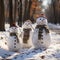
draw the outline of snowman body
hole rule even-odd
[[[18,51],[20,48],[20,41],[18,37],[19,36],[18,32],[18,28],[16,27],[12,27],[8,30],[10,31],[10,35],[8,41],[9,50],[12,51]]]
[[[35,48],[48,48],[48,47],[50,44],[50,35],[49,30],[47,24],[47,19],[43,17],[41,17],[37,19],[36,22],[37,24],[34,30],[32,38],[32,41]]]
[[[22,27],[23,31],[22,36],[22,47],[25,48],[30,48],[32,45],[32,39],[31,41],[32,37],[32,25],[31,21],[27,20],[23,25]]]

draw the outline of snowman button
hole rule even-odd
[[[16,45],[16,43],[13,44]]]
[[[16,43],[16,40],[15,41]]]
[[[13,47],[16,48],[16,46]]]

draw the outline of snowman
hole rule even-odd
[[[10,35],[8,41],[9,50],[12,51],[18,51],[20,49],[20,45],[19,34],[18,33],[19,29],[14,23],[13,26],[9,28],[9,31]]]
[[[30,48],[32,45],[32,39],[31,41],[32,37],[32,22],[29,20],[25,21],[25,22],[22,27],[22,32],[23,30],[22,37],[22,47],[25,48]]]
[[[47,49],[49,47],[50,43],[50,33],[48,28],[47,19],[45,17],[41,16],[38,18],[37,18],[36,22],[36,26],[33,33],[32,40],[33,44],[35,48],[40,48],[43,49],[41,48]]]

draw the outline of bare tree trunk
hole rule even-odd
[[[19,0],[18,5],[18,24],[21,28],[22,24],[22,0]]]
[[[27,18],[27,12],[28,0],[25,0],[25,4],[24,7],[25,5],[24,13],[23,22],[23,24],[25,20],[26,22]]]
[[[32,2],[33,1],[29,0],[28,3],[27,15],[27,19],[28,19],[32,18],[30,16],[30,10]]]
[[[13,19],[13,7],[12,0],[9,0],[9,17],[10,27],[14,26],[13,25],[13,23],[15,23]]]
[[[57,23],[57,19],[56,8],[55,9],[56,5],[56,0],[51,0],[51,4],[50,4],[48,9],[47,7],[46,14],[49,22],[56,24]]]
[[[24,16],[23,22],[29,19],[31,19],[30,15],[30,11],[32,2],[31,0],[27,1],[29,0],[25,0],[25,4],[24,7],[25,5]]]
[[[16,9],[17,0],[13,0],[13,19],[15,23],[16,21],[16,13],[17,7]]]
[[[57,23],[60,23],[60,0],[56,0],[55,5],[56,15]]]
[[[5,31],[5,21],[4,10],[4,0],[0,0],[0,31]]]
[[[55,19],[54,21],[55,25],[57,22],[56,15],[56,11],[55,6],[56,8],[55,2],[57,1],[53,0],[52,1],[52,3],[54,15]]]
[[[54,11],[52,4],[52,2],[49,6],[49,8],[47,8],[45,12],[46,12],[46,17],[47,15],[48,22],[53,23],[54,23],[55,20]]]

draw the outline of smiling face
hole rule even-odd
[[[36,21],[37,25],[47,25],[47,19],[43,17],[39,17]]]

